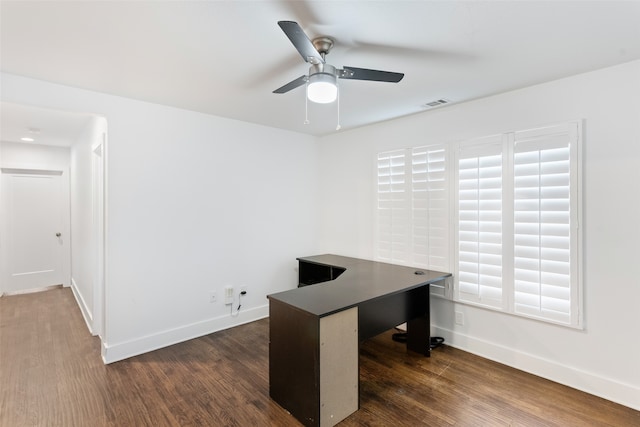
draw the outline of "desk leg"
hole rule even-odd
[[[320,398],[319,377],[319,321],[317,317],[275,300],[270,300],[270,308],[269,381],[269,390],[271,398],[292,414],[303,424],[310,427],[319,427],[319,404]]]
[[[422,315],[407,322],[407,349],[416,352],[423,354],[428,357],[430,357],[430,325],[429,294],[429,288],[427,285],[426,290],[426,312]]]
[[[407,349],[424,355],[430,358],[430,338],[429,323],[427,319],[422,318],[418,318],[407,322]]]

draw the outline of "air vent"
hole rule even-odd
[[[426,108],[431,108],[438,107],[438,106],[450,103],[452,101],[450,101],[446,99],[439,99],[427,103],[422,106]]]

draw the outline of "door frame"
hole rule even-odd
[[[105,217],[106,215],[106,194],[105,187],[106,181],[105,177],[106,171],[106,139],[107,136],[106,131],[102,133],[102,140],[92,145],[91,149],[92,157],[92,230],[94,251],[93,292],[93,321],[92,330],[93,334],[99,336],[104,341],[105,335],[105,267],[106,241],[105,237],[106,225]]]
[[[61,212],[62,218],[61,230],[63,241],[63,245],[61,257],[61,271],[62,285],[69,288],[71,281],[71,229],[70,194],[69,187],[70,183],[69,172],[69,168],[45,169],[41,167],[31,167],[28,165],[19,164],[15,165],[11,164],[1,166],[0,177],[2,181],[2,175],[14,174],[25,175],[56,175],[61,177],[61,186],[63,201],[61,207],[63,211]],[[0,241],[4,243],[0,249],[0,296],[13,293],[7,289],[7,284],[3,282],[8,275],[6,262],[7,258],[6,249],[7,227],[9,227],[6,207],[0,207]],[[2,184],[0,186],[0,202],[6,196],[1,192]],[[20,290],[14,293],[22,293]]]

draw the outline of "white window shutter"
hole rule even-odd
[[[502,225],[503,212],[502,189],[503,169],[502,136],[496,136],[460,145],[457,152],[457,178],[456,182],[457,216],[457,264],[455,273],[457,285],[457,298],[462,301],[477,303],[490,307],[499,308],[503,307],[503,257],[502,248],[503,244]]]
[[[409,184],[407,177],[407,161],[406,150],[396,150],[388,152],[379,153],[377,159],[377,219],[376,260],[392,263],[405,264],[409,257],[410,248],[408,243],[410,226],[410,214],[409,205],[410,201]]]
[[[448,149],[444,144],[406,149],[402,149],[378,153],[376,170],[377,180],[375,258],[380,261],[408,265],[446,272],[450,271],[450,227],[448,169]],[[432,294],[450,298],[450,287],[443,283],[430,286]]]
[[[445,146],[426,146],[412,149],[412,228],[414,265],[440,271],[449,271],[449,200],[447,176],[447,152]]]
[[[576,205],[576,189],[572,187],[572,166],[576,163],[575,156],[577,140],[576,123],[569,123],[564,125],[515,133],[514,156],[514,312],[567,324],[575,323],[577,304],[575,294],[577,274],[573,265],[577,248],[572,214]]]

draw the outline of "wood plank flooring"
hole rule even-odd
[[[69,288],[0,298],[0,427],[35,426],[300,426],[298,422],[268,397],[268,318],[105,366],[100,360],[99,340],[89,334]],[[447,346],[434,350],[430,359],[406,353],[403,345],[392,341],[388,332],[362,344],[360,357],[361,409],[342,422],[341,427],[366,426],[640,426],[639,412]]]

